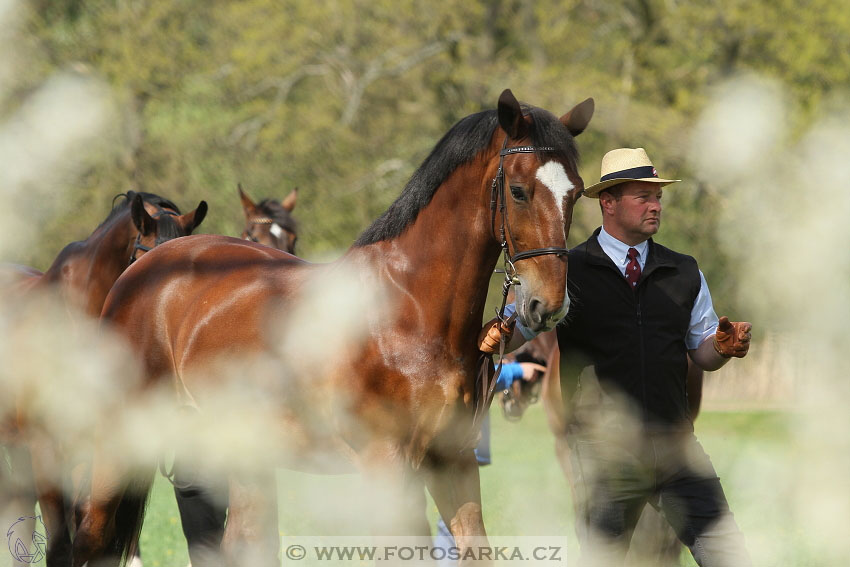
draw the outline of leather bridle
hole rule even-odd
[[[508,137],[506,137],[500,152],[500,159],[497,173],[493,180],[491,188],[491,224],[495,237],[495,229],[497,209],[501,216],[501,224],[498,237],[504,255],[506,279],[510,281],[511,285],[518,284],[515,265],[518,261],[538,256],[553,254],[559,256],[567,256],[568,250],[563,247],[546,247],[517,252],[512,257],[508,245],[509,239],[514,251],[516,249],[506,217],[504,158],[509,155],[520,153],[552,152],[556,148],[550,147],[520,146],[507,148]]]
[[[139,232],[134,243],[133,250],[130,257],[128,265],[132,265],[137,259],[137,252],[140,250],[147,252],[152,250],[154,248],[141,244],[142,233]],[[179,214],[173,211],[162,209],[159,209],[159,211],[150,217],[154,219],[157,219],[164,215],[175,216],[180,216]]]
[[[504,313],[510,286],[519,284],[515,264],[521,260],[546,255],[567,256],[568,250],[564,247],[549,247],[533,249],[517,252],[506,216],[504,158],[509,155],[521,153],[551,152],[556,150],[552,147],[518,146],[507,148],[508,138],[506,135],[500,154],[499,166],[491,187],[491,226],[496,237],[496,219],[497,209],[501,216],[501,224],[497,238],[500,243],[504,257],[504,267],[505,279],[503,285],[501,306],[497,313],[499,320],[504,324],[511,324],[516,315],[506,319]],[[473,431],[476,431],[493,398],[495,388],[503,364],[505,345],[504,335],[500,342],[499,363],[493,375],[489,378],[490,355],[482,355],[479,365],[479,377],[476,382],[473,423]],[[516,253],[511,256],[508,242]]]

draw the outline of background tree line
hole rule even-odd
[[[242,221],[235,188],[240,181],[253,197],[284,196],[294,187],[301,189],[296,215],[302,223],[300,254],[309,259],[333,258],[396,198],[405,182],[442,134],[460,117],[493,106],[500,91],[508,86],[521,99],[560,114],[589,95],[597,100],[597,113],[579,144],[584,157],[581,172],[588,185],[598,178],[601,154],[616,146],[644,146],[661,172],[686,180],[665,194],[667,213],[659,241],[697,256],[718,299],[735,285],[735,275],[724,272],[725,258],[711,237],[725,195],[687,169],[691,126],[719,80],[747,71],[781,81],[794,112],[788,119],[801,129],[815,113],[847,93],[850,82],[850,9],[835,0],[713,0],[706,2],[671,0],[449,0],[434,3],[404,0],[31,0],[23,4],[15,36],[15,75],[0,88],[0,118],[11,116],[29,93],[58,69],[105,80],[116,102],[107,141],[77,150],[94,154],[85,172],[65,181],[71,186],[65,204],[46,218],[34,244],[11,259],[44,269],[64,243],[85,237],[105,216],[112,196],[130,189],[160,193],[188,209],[204,198],[212,207],[203,231],[237,235]],[[570,240],[577,244],[598,224],[598,207],[589,199],[579,204]]]

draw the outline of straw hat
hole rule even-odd
[[[655,169],[648,157],[644,148],[622,148],[612,150],[605,154],[602,160],[600,182],[584,189],[584,196],[598,198],[600,192],[611,186],[630,181],[640,181],[656,183],[664,185],[680,181],[659,178]]]

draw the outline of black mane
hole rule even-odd
[[[259,202],[256,206],[256,208],[271,219],[276,224],[286,231],[292,234],[297,234],[297,223],[289,211],[285,209],[279,201],[267,198]]]
[[[437,189],[454,170],[471,160],[489,145],[498,124],[497,110],[487,110],[463,118],[446,133],[410,179],[397,200],[359,236],[354,246],[363,246],[398,237],[416,218],[421,210],[429,203]],[[547,111],[536,107],[523,106],[523,113],[532,118],[529,130],[529,138],[535,147],[554,147],[555,151],[545,154],[550,156],[554,154],[566,159],[575,170],[578,160],[578,153],[573,137],[564,125],[553,115]],[[545,160],[545,155],[538,155],[538,159]]]

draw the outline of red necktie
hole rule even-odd
[[[638,253],[635,248],[629,248],[627,255],[629,261],[626,267],[625,274],[625,278],[633,288],[636,287],[641,274],[641,270],[640,265],[637,259]]]

